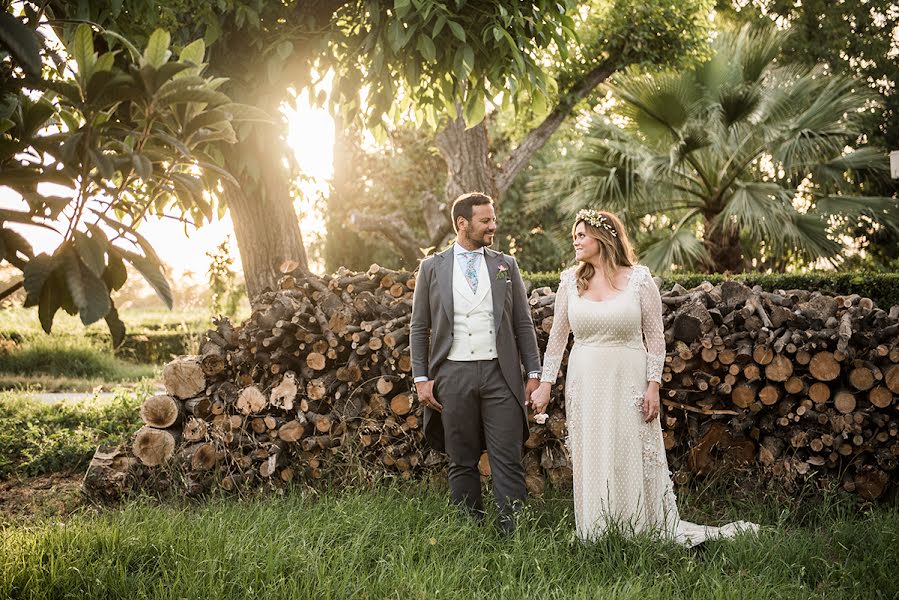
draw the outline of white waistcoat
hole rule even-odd
[[[456,361],[465,361],[488,360],[497,358],[496,340],[491,283],[486,263],[486,255],[480,261],[477,292],[473,293],[465,277],[457,257],[453,255],[454,267],[453,271],[454,327],[453,343],[446,359]]]

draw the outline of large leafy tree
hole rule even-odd
[[[274,113],[291,90],[312,85],[329,69],[335,72],[331,101],[342,120],[358,119],[373,129],[409,113],[434,128],[444,128],[438,142],[448,166],[446,197],[475,188],[501,194],[579,100],[620,65],[680,55],[702,42],[705,0],[674,2],[539,0],[528,2],[453,0],[322,0],[298,1],[234,0],[217,4],[188,0],[149,5],[139,0],[100,0],[90,3],[50,0],[47,10],[58,18],[85,18],[122,29],[138,40],[142,28],[171,25],[178,41],[202,35],[214,41],[211,69],[232,79],[232,97]],[[297,173],[294,165],[283,166],[289,154],[283,135],[284,126],[252,126],[238,132],[239,143],[226,155],[226,164],[241,185],[227,196],[250,295],[276,282],[278,265],[289,257],[304,265],[305,255],[288,182]],[[532,111],[537,125],[501,165],[491,153],[486,128],[480,125],[493,99],[502,107]],[[582,12],[602,16],[592,34],[575,43],[576,17]]]
[[[630,222],[653,229],[654,242],[644,249],[643,260],[653,269],[666,270],[676,266],[704,267],[712,271],[741,271],[755,258],[774,268],[782,267],[786,258],[836,260],[843,248],[840,234],[867,214],[887,227],[899,226],[899,210],[894,199],[865,195],[865,182],[886,173],[885,153],[869,145],[850,149],[858,140],[865,113],[873,108],[874,94],[850,77],[826,73],[823,68],[778,62],[787,34],[771,28],[746,28],[722,32],[714,41],[712,57],[691,69],[648,74],[633,72],[618,77],[612,86],[615,102],[610,115],[595,118],[581,146],[568,158],[553,164],[541,179],[541,190],[572,212],[585,205],[621,211]]]
[[[422,255],[418,249],[438,246],[452,230],[446,207],[460,193],[475,190],[487,192],[501,204],[518,177],[581,102],[591,97],[598,86],[617,70],[632,65],[673,66],[704,48],[709,4],[701,0],[682,2],[645,2],[630,0],[592,0],[569,4],[569,15],[563,16],[565,43],[531,49],[524,58],[535,62],[548,77],[547,83],[534,88],[517,89],[527,82],[527,75],[514,64],[497,61],[490,46],[481,44],[481,39],[522,45],[521,32],[513,38],[504,32],[512,17],[502,2],[496,6],[495,13],[468,20],[466,26],[480,60],[497,73],[484,81],[487,98],[497,100],[483,104],[479,97],[467,95],[465,103],[458,100],[458,93],[444,96],[445,107],[429,102],[427,92],[413,97],[421,107],[434,110],[425,114],[426,120],[439,125],[433,143],[447,167],[443,194],[429,192],[412,199],[413,210],[407,210],[405,222],[397,213],[355,211],[350,215],[357,229],[381,234],[403,254],[406,263],[412,264]],[[454,79],[469,86],[481,83],[463,72],[453,71]],[[424,216],[430,225],[425,232],[412,226]],[[519,55],[512,52],[513,62]],[[508,124],[510,114],[515,122]]]
[[[233,125],[249,118],[266,118],[249,107],[233,104],[228,96],[217,90],[224,81],[204,75],[205,47],[201,39],[184,47],[176,57],[169,48],[169,35],[161,30],[151,35],[142,51],[120,38],[122,68],[116,65],[115,51],[96,52],[93,30],[87,25],[78,26],[65,49],[45,48],[44,78],[38,78],[42,68],[40,46],[32,29],[6,15],[8,28],[3,40],[3,83],[0,93],[0,184],[22,197],[23,210],[0,210],[0,257],[22,271],[22,278],[2,293],[3,297],[24,286],[27,306],[37,306],[42,326],[49,333],[58,309],[79,315],[85,325],[105,318],[117,345],[125,333],[111,297],[127,280],[126,262],[139,272],[170,307],[173,299],[162,265],[150,243],[137,230],[147,215],[166,216],[197,225],[214,216],[209,191],[236,183],[207,151],[235,140]],[[26,237],[7,223],[56,230],[61,241],[53,253],[35,255]]]

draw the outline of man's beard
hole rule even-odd
[[[482,248],[491,246],[493,242],[493,237],[495,237],[495,234],[491,235],[491,239],[489,242],[485,241],[485,237],[487,237],[487,233],[479,238],[481,239],[476,239],[469,237],[469,241],[476,246]]]

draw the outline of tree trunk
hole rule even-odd
[[[366,193],[363,175],[360,171],[363,153],[359,132],[339,113],[334,113],[333,117],[335,126],[335,135],[333,153],[333,172],[325,217],[325,225],[327,233],[324,243],[325,268],[329,272],[334,272],[341,266],[354,270],[364,270],[369,267],[377,250],[370,241],[359,235],[358,231],[366,231],[360,227],[355,229],[347,225],[353,220],[346,217],[356,209],[359,198]],[[374,231],[381,232],[377,225]]]
[[[744,260],[740,241],[739,232],[736,228],[712,227],[711,218],[707,217],[705,221],[705,234],[703,242],[711,261],[708,267],[709,272],[716,273],[741,273],[744,269]]]
[[[247,142],[240,143],[233,153],[229,153],[230,162],[240,161],[242,156],[251,155],[259,169],[258,179],[254,180],[246,171],[240,175],[241,189],[226,188],[225,196],[231,214],[247,287],[248,297],[252,300],[266,288],[275,289],[280,275],[279,268],[285,260],[295,260],[303,270],[309,270],[298,218],[290,193],[290,172],[282,167],[282,161],[289,151],[283,143],[276,142],[277,135],[266,135],[266,130],[259,127]],[[240,173],[242,169],[229,164],[231,172]]]
[[[498,200],[498,190],[496,184],[496,169],[489,156],[489,145],[485,120],[470,129],[465,128],[464,120],[461,116],[454,120],[449,120],[447,126],[437,135],[436,145],[447,165],[448,175],[445,191],[445,199],[450,203],[461,194],[472,192],[482,192]]]

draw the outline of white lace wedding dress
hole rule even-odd
[[[569,356],[565,385],[565,398],[574,486],[574,505],[578,538],[593,540],[614,524],[632,532],[651,531],[691,547],[711,538],[729,537],[742,530],[754,530],[757,526],[742,521],[719,527],[707,527],[680,520],[668,467],[659,418],[645,423],[641,409],[648,380],[660,382],[666,353],[660,295],[647,267],[636,265],[631,271],[626,287],[617,295],[601,302],[579,297],[573,268],[563,272],[555,301],[554,318],[544,361],[542,381],[555,382],[568,341],[569,331],[574,333],[574,344]]]

